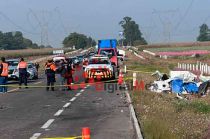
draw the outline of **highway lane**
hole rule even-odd
[[[55,92],[49,91],[50,92],[45,91],[45,88],[33,88],[17,90],[11,93],[0,95],[0,139],[28,139],[31,137],[37,138],[48,137],[60,137],[81,136],[81,127],[90,127],[93,139],[119,139],[134,139],[134,130],[130,118],[128,106],[124,93],[116,90],[114,93],[109,93],[105,90],[96,91],[95,85],[86,88],[70,91],[61,91],[57,87]],[[85,80],[82,77],[82,69],[78,68],[74,76],[76,82],[81,82]],[[37,85],[45,85],[45,78],[42,78],[36,82],[42,82]]]

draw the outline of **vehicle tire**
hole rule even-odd
[[[89,82],[88,78],[85,78],[85,83],[88,83]]]
[[[36,75],[35,74],[34,79],[38,79],[38,75]]]

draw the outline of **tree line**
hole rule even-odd
[[[25,49],[29,48],[36,49],[46,47],[44,46],[39,46],[38,44],[31,42],[33,41],[24,37],[23,36],[22,32],[18,31],[14,32],[8,32],[2,33],[4,32],[0,31],[0,50],[10,50]]]

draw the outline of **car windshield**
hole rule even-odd
[[[102,55],[108,55],[115,56],[115,53],[113,49],[109,49],[111,50],[101,50],[100,53]]]
[[[91,59],[89,62],[89,64],[110,64],[108,60],[106,59],[96,58],[98,59]]]
[[[18,66],[18,62],[16,61],[10,61],[8,62],[9,66]]]
[[[30,64],[29,63],[28,68],[33,68],[33,66],[34,65]]]

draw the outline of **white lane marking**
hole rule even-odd
[[[68,102],[70,103],[66,103],[63,107],[64,108],[70,107],[68,106],[72,103]]]
[[[53,115],[55,116],[59,116],[64,110],[59,110]]]
[[[7,92],[9,93],[19,90],[18,88],[10,90]]]
[[[74,102],[72,101],[76,100],[76,97],[74,97],[69,101]]]
[[[42,81],[34,83],[35,85],[38,84],[42,83],[44,81]]]
[[[75,96],[77,97],[81,95],[81,93],[77,93]]]
[[[50,119],[40,128],[44,129],[48,128],[54,121],[56,119]]]
[[[41,137],[41,133],[34,133],[32,137],[29,138],[32,139],[38,139],[39,137],[40,135]]]
[[[80,91],[80,92],[84,92],[84,89],[83,89],[81,90]]]

